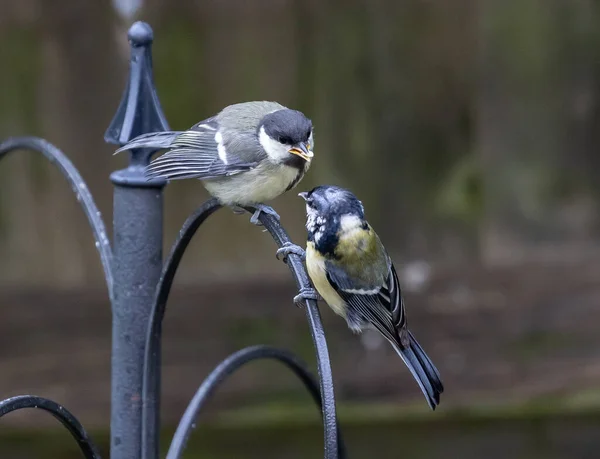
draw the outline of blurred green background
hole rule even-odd
[[[83,175],[110,227],[112,208],[110,172],[126,165],[126,155],[114,156],[102,138],[120,99],[126,80],[129,50],[125,32],[139,18],[153,25],[155,80],[171,128],[184,129],[236,101],[272,99],[305,112],[315,122],[315,162],[297,192],[325,182],[350,187],[364,202],[368,217],[397,262],[412,330],[442,373],[446,388],[440,409],[430,414],[416,384],[392,349],[372,334],[353,336],[342,321],[323,308],[342,425],[352,457],[572,459],[597,457],[600,416],[600,249],[600,158],[596,149],[600,139],[600,3],[589,0],[271,0],[244,2],[240,0],[115,0],[111,3],[85,0],[0,0],[0,138],[29,134],[44,137],[65,151]],[[59,173],[34,154],[17,151],[0,164],[0,399],[26,392],[52,398],[77,415],[107,453],[110,392],[110,308],[93,239],[79,205]],[[314,367],[312,344],[302,311],[291,305],[294,288],[286,267],[275,259],[273,241],[244,218],[225,210],[210,220],[191,245],[179,270],[164,327],[163,390],[164,447],[198,384],[219,361],[242,346],[263,342],[295,351]],[[273,364],[256,362],[225,383],[202,416],[188,449],[190,459],[321,457],[322,437],[318,414],[296,380]],[[0,458],[79,457],[73,441],[43,412],[17,412],[0,419]],[[208,196],[198,181],[179,181],[166,189],[165,251],[169,247],[185,217]],[[304,207],[294,192],[273,202],[294,241],[304,240]]]

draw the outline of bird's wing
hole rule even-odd
[[[365,321],[372,324],[382,335],[393,342],[398,342],[398,331],[406,326],[406,321],[403,301],[399,281],[394,267],[390,260],[388,264],[388,270],[382,283],[368,282],[351,275],[335,261],[327,261],[325,264],[327,277],[331,285],[353,311]]]
[[[235,143],[229,135],[219,130],[219,125],[214,116],[195,125],[190,129],[178,134],[167,147],[169,151],[152,161],[146,170],[146,176],[151,177],[159,177],[169,179],[178,179],[191,178],[208,179],[234,175],[256,167],[260,158],[256,155],[253,157],[236,154]]]

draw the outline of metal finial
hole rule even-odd
[[[137,47],[142,46],[147,46],[151,44],[153,40],[153,31],[151,27],[146,23],[141,21],[136,21],[130,28],[128,32],[128,38],[130,42],[131,46]]]
[[[153,132],[169,130],[168,124],[161,107],[154,83],[152,67],[151,45],[153,38],[152,28],[145,22],[136,22],[131,27],[128,34],[131,47],[130,70],[127,85],[116,113],[104,137],[106,142],[122,146],[132,139],[142,134]],[[153,151],[145,150],[137,150],[132,152],[132,164],[139,165],[147,164]]]

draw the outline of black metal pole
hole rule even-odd
[[[129,167],[113,173],[110,178],[114,185],[113,258],[114,287],[112,345],[111,454],[111,459],[132,459],[141,457],[142,429],[142,389],[145,340],[149,314],[151,310],[155,291],[162,270],[163,214],[162,190],[165,184],[163,180],[146,180],[144,170],[154,152],[146,150],[135,150],[131,152]],[[117,112],[105,136],[107,142],[120,145],[143,133],[168,130],[155,90],[152,74],[151,47],[153,36],[151,28],[146,23],[138,22],[131,27],[128,35],[131,47],[130,73],[127,87]],[[156,412],[147,415],[157,416]]]
[[[149,313],[151,309],[156,285],[160,276],[162,264],[162,185],[144,187],[132,184],[130,175],[123,182],[119,173],[110,177],[115,185],[114,200],[114,251],[115,297],[113,306],[112,369],[111,458],[121,459],[141,457],[142,417],[142,382],[145,340]]]

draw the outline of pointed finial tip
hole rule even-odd
[[[153,32],[151,27],[147,23],[140,21],[136,21],[130,28],[128,33],[128,37],[130,42],[133,46],[142,46],[149,45],[153,40]]]

